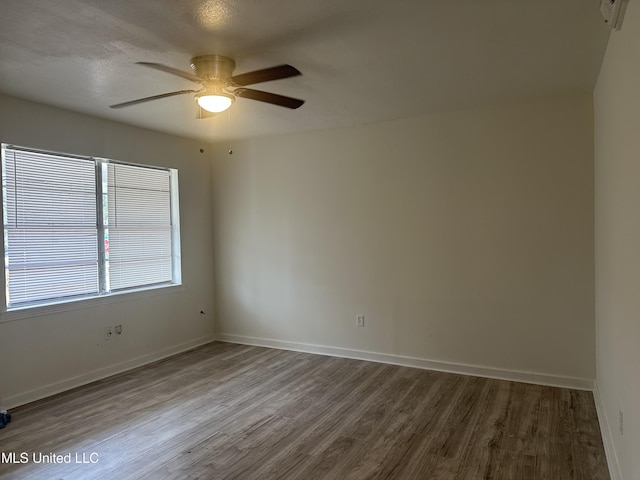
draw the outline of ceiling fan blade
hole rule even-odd
[[[243,74],[233,76],[229,79],[236,85],[241,86],[249,85],[301,75],[301,72],[295,68],[287,64],[277,66],[268,68],[245,73]]]
[[[203,80],[199,77],[191,73],[187,72],[177,69],[161,64],[150,62],[136,62],[136,64],[142,65],[151,68],[166,72],[171,74],[176,75],[194,82],[201,83]]]
[[[252,89],[238,88],[233,93],[237,96],[272,104],[292,109],[296,109],[303,105],[306,101],[267,92]]]
[[[200,90],[181,90],[179,91],[171,92],[152,96],[139,99],[112,105],[109,107],[116,109],[130,106],[159,99],[185,94],[192,93],[196,93]]]

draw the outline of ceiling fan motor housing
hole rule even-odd
[[[209,80],[225,80],[232,76],[235,66],[235,61],[228,57],[217,55],[204,55],[191,58],[191,67],[194,69],[197,76]]]

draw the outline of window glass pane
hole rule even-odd
[[[171,229],[159,230],[128,230],[121,228],[116,229],[110,229],[110,263],[109,267],[111,288],[114,290],[157,283],[170,282],[172,278],[171,251]]]
[[[28,151],[3,149],[3,180],[5,259],[7,286],[7,304],[13,306],[31,302],[70,296],[93,294],[98,292],[97,236],[96,215],[95,164],[92,160],[62,157]]]
[[[98,277],[96,231],[95,227],[91,229],[76,229],[69,231],[50,229],[43,231],[20,229],[9,229],[6,236],[8,247],[9,266],[8,271],[9,305],[18,305],[23,303],[70,296],[94,294],[98,292]]]
[[[108,179],[109,266],[110,286],[114,290],[172,281],[172,241],[170,171],[113,163],[109,164]]]

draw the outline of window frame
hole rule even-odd
[[[98,294],[92,294],[53,298],[40,301],[26,302],[12,306],[7,306],[7,296],[8,288],[6,275],[7,271],[6,263],[0,270],[0,279],[3,288],[0,289],[0,322],[84,308],[108,303],[152,296],[183,290],[182,283],[179,195],[178,171],[176,168],[129,162],[102,157],[79,155],[19,146],[7,143],[1,143],[3,163],[7,151],[21,151],[60,157],[68,159],[88,160],[93,162],[95,167],[94,181],[96,192],[95,201],[96,219],[98,279],[99,289]],[[169,193],[171,236],[171,265],[172,277],[170,281],[142,285],[105,292],[104,286],[109,284],[105,277],[108,273],[105,251],[105,232],[109,228],[102,200],[108,197],[108,184],[104,182],[103,174],[110,164],[128,166],[165,171],[169,173]],[[5,225],[3,216],[3,233],[0,243],[3,259],[5,256]],[[0,197],[0,207],[4,213],[4,177],[2,177],[2,191]]]

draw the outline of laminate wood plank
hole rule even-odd
[[[366,406],[366,400],[383,378],[387,378],[392,370],[387,366],[379,364],[366,369],[359,377],[346,388],[342,389],[343,395],[329,404],[327,409],[323,411],[321,416],[313,419],[309,429],[304,429],[298,445],[297,451],[311,455],[316,455],[334,441],[341,433],[341,428],[350,416],[358,416]]]
[[[0,452],[99,453],[98,464],[0,464],[0,479],[130,480],[165,479],[314,480],[396,479],[487,480],[605,480],[609,478],[592,394],[588,392],[464,376],[361,361],[217,342],[14,410],[12,423],[0,432]]]
[[[435,435],[445,424],[453,409],[458,398],[462,393],[469,378],[459,375],[442,374],[441,384],[433,393],[431,397],[416,419],[416,423],[415,432],[424,435]]]
[[[468,427],[477,421],[477,411],[480,405],[477,400],[482,394],[483,390],[488,383],[485,379],[474,377],[470,377],[467,382],[464,389],[462,389],[456,399],[452,409],[447,417],[447,422],[431,435],[435,437],[429,452],[436,455],[447,458],[458,458],[460,454],[460,450],[466,443],[469,437],[474,431]]]
[[[323,450],[313,457],[298,471],[296,475],[292,475],[290,478],[295,479],[314,480],[327,479],[331,472],[336,472],[347,459],[352,458],[358,454],[361,441],[345,436],[341,436],[337,438]]]

